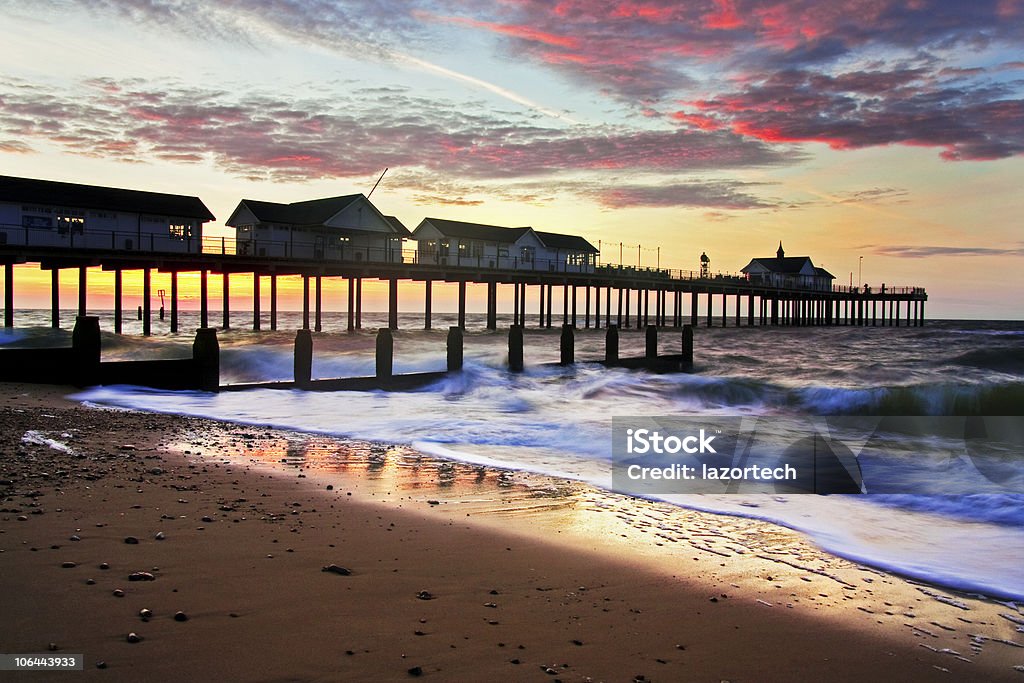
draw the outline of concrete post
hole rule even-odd
[[[560,365],[570,365],[574,363],[574,334],[573,327],[569,324],[563,324],[560,339]]]
[[[447,338],[447,368],[448,372],[453,372],[460,371],[463,366],[463,354],[464,338],[462,326],[450,326]]]
[[[619,337],[617,325],[609,323],[606,328],[606,345],[605,360],[606,364],[614,364],[618,363],[619,357]]]
[[[72,347],[75,358],[74,381],[77,386],[92,386],[100,383],[100,369],[101,347],[99,320],[98,316],[77,316],[72,336]]]
[[[646,329],[646,338],[645,357],[649,360],[653,360],[657,358],[658,352],[658,328],[655,326],[648,326]]]
[[[193,359],[198,375],[199,389],[204,391],[215,392],[219,391],[219,346],[216,329],[206,327],[197,329],[193,347]]]
[[[690,325],[684,325],[682,332],[682,363],[685,365],[692,365],[693,361],[693,327]]]
[[[508,358],[509,370],[512,372],[521,372],[524,368],[524,342],[523,327],[519,325],[513,325],[509,327],[508,340]]]
[[[393,374],[393,364],[394,342],[392,333],[390,328],[379,328],[376,340],[376,376],[378,380],[383,380],[390,379]]]
[[[294,343],[294,379],[295,383],[298,388],[306,388],[310,385],[312,365],[313,347],[311,332],[308,328],[304,328],[297,331]]]

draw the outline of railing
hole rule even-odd
[[[608,277],[641,278],[649,281],[690,282],[785,291],[827,292],[849,294],[925,295],[924,287],[884,287],[876,292],[866,285],[862,288],[841,286],[822,288],[791,281],[782,283],[758,280],[741,273],[702,273],[698,271],[629,266],[620,264],[571,263],[568,259],[549,259],[494,255],[445,255],[412,249],[366,246],[350,243],[330,244],[302,241],[240,239],[226,236],[174,237],[169,235],[136,231],[70,230],[63,231],[53,228],[0,224],[0,246],[33,246],[109,252],[137,252],[161,254],[197,254],[229,256],[257,260],[301,260],[331,263],[369,263],[471,268],[484,270],[544,273],[589,274]]]

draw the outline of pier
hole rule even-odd
[[[204,237],[197,253],[146,251],[90,246],[100,243],[116,246],[125,242],[114,234],[81,247],[33,245],[29,228],[15,227],[26,233],[25,244],[0,243],[0,261],[3,265],[4,327],[15,326],[15,264],[38,264],[40,269],[51,273],[52,325],[60,327],[58,278],[60,270],[73,269],[78,273],[78,313],[85,316],[89,297],[88,269],[97,268],[114,273],[114,331],[122,332],[124,315],[122,278],[126,271],[141,271],[143,283],[142,334],[151,334],[153,313],[152,273],[170,274],[169,311],[170,332],[178,332],[180,293],[177,277],[182,273],[199,273],[200,327],[211,327],[210,286],[220,286],[223,302],[219,327],[228,329],[234,324],[229,304],[232,275],[247,274],[252,278],[251,328],[261,330],[261,293],[267,284],[270,291],[270,329],[277,330],[278,292],[280,278],[301,278],[303,295],[302,329],[320,330],[324,313],[322,287],[328,279],[346,283],[345,317],[347,330],[362,329],[363,281],[374,280],[387,284],[388,328],[398,329],[398,292],[403,283],[422,283],[424,296],[420,310],[423,328],[431,328],[433,285],[452,282],[458,289],[458,326],[465,328],[468,284],[486,285],[486,328],[496,330],[499,288],[512,288],[513,323],[524,326],[531,317],[537,327],[550,328],[558,324],[582,328],[601,328],[614,325],[621,329],[642,329],[650,326],[681,328],[683,324],[729,327],[794,326],[924,326],[927,293],[920,287],[886,287],[875,289],[838,286],[822,289],[755,281],[744,276],[599,264],[584,272],[561,270],[553,263],[548,270],[521,268],[519,264],[496,268],[471,257],[444,264],[425,259],[420,251],[358,254],[359,258],[299,258],[239,254],[234,239]],[[553,309],[556,293],[561,296],[561,316]]]

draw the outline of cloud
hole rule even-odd
[[[926,258],[940,256],[966,257],[979,256],[1019,256],[1024,255],[1024,248],[996,248],[974,247],[942,246],[918,245],[871,245],[866,248],[871,248],[875,254],[905,258]]]
[[[506,180],[584,172],[685,173],[783,165],[801,157],[725,131],[641,130],[625,127],[573,127],[567,130],[540,126],[526,116],[491,114],[476,104],[415,97],[406,92],[367,93],[351,98],[305,96],[294,101],[282,95],[247,93],[242,95],[165,83],[93,79],[72,95],[59,88],[20,88],[16,82],[0,82],[0,135],[22,140],[40,140],[60,145],[72,153],[128,161],[166,160],[185,163],[207,160],[237,176],[284,181],[355,177],[377,174],[383,168],[415,168],[462,180]]]
[[[33,153],[35,151],[32,147],[21,141],[15,140],[0,140],[0,153],[27,154]]]

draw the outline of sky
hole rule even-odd
[[[929,317],[1019,319],[1024,283],[1024,0],[852,0],[831,2],[762,0],[426,0],[342,2],[327,0],[30,0],[0,0],[0,173],[200,196],[217,217],[206,234],[231,235],[223,223],[242,198],[288,202],[369,191],[385,168],[389,169],[371,201],[412,228],[428,216],[583,235],[601,248],[604,263],[624,263],[696,270],[705,251],[714,271],[736,272],[754,257],[773,256],[781,239],[788,255],[807,255],[846,283],[926,286]],[[39,273],[19,279],[18,302],[49,304],[49,276]],[[61,279],[74,290],[73,272]]]

